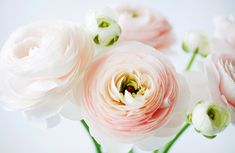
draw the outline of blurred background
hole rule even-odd
[[[22,25],[28,24],[31,22],[39,20],[70,20],[76,22],[83,22],[87,11],[93,9],[117,3],[126,2],[135,3],[151,7],[160,12],[168,18],[174,29],[177,41],[173,48],[176,53],[172,60],[178,71],[182,71],[188,61],[189,55],[183,53],[181,47],[181,43],[184,32],[193,30],[206,32],[212,36],[214,28],[213,25],[213,17],[216,15],[235,15],[235,0],[179,0],[175,1],[169,0],[147,0],[143,1],[131,0],[117,0],[115,1],[105,0],[24,0],[0,0],[0,49],[4,42],[15,29]],[[0,153],[94,153],[95,151],[89,138],[85,131],[79,122],[75,122],[64,119],[62,123],[58,126],[48,130],[44,130],[34,126],[29,123],[22,117],[20,113],[14,112],[8,112],[0,108]],[[235,147],[234,143],[235,133],[235,126],[230,125],[225,131],[212,140],[207,139],[195,132],[192,128],[188,129],[185,133],[174,146],[170,152],[173,153],[206,153],[210,152],[217,153],[235,153]],[[137,150],[136,152],[140,153],[142,152]]]

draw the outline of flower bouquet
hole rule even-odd
[[[167,153],[176,141],[188,127],[193,126],[195,131],[207,138],[213,139],[231,123],[235,123],[235,18],[231,16],[219,16],[215,18],[215,36],[210,37],[204,32],[186,32],[182,44],[182,49],[186,54],[193,54],[183,72],[177,72],[170,59],[175,52],[170,49],[176,40],[171,24],[163,15],[148,7],[129,4],[123,4],[90,11],[87,15],[82,24],[66,21],[38,21],[22,27],[12,33],[1,49],[0,56],[0,103],[3,108],[12,111],[20,111],[26,119],[42,128],[51,128],[59,124],[64,117],[82,124],[90,136],[95,146],[97,153],[134,153],[136,148],[157,153]],[[198,55],[203,58],[196,71],[191,70],[192,65],[196,62]]]

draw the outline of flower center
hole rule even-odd
[[[135,18],[139,17],[139,13],[136,11],[132,11],[132,17]]]
[[[215,112],[213,108],[209,108],[207,111],[207,114],[211,120],[214,120],[215,118]]]
[[[137,82],[134,80],[132,80],[128,78],[127,79],[122,81],[120,90],[120,94],[121,92],[124,96],[125,94],[125,90],[126,90],[134,96],[135,95],[138,93],[139,89]]]
[[[222,129],[226,127],[229,120],[230,119],[228,111],[224,108],[221,107],[217,105],[212,104],[214,105],[210,105],[207,110],[207,114],[211,121],[211,122],[213,125],[214,126],[218,128],[222,128]]]

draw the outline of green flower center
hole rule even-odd
[[[220,128],[221,130],[225,128],[228,124],[229,120],[230,119],[229,114],[226,109],[223,108],[216,105],[212,105],[208,108],[207,113],[208,117],[212,120],[211,121],[215,127]]]
[[[215,118],[215,110],[213,108],[209,108],[207,111],[207,114],[211,120],[214,120]]]
[[[127,80],[123,80],[121,84],[120,93],[123,93],[121,94],[125,95],[125,90],[126,90],[134,96],[135,95],[138,93],[139,89],[138,85],[136,81],[129,79],[125,79]]]

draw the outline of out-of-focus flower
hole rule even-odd
[[[80,77],[93,56],[93,48],[92,43],[85,33],[80,27],[69,22],[58,21],[54,22],[37,22],[23,27],[14,32],[5,43],[0,54],[0,62],[1,102],[4,108],[14,111],[23,111],[25,116],[30,120],[46,123],[47,127],[53,126],[59,122],[60,118],[58,114],[69,99],[72,90],[75,86],[79,86]]]
[[[96,139],[108,153],[128,152],[134,145],[143,150],[152,150],[161,147],[171,139],[180,127],[184,121],[186,112],[189,93],[188,86],[182,77],[176,73],[172,65],[161,53],[150,47],[141,43],[133,42],[127,42],[114,45],[111,49],[101,56],[97,57],[89,67],[85,76],[84,85],[83,101],[82,105],[84,109],[84,117],[90,128],[92,134]],[[75,91],[75,96],[78,94]]]
[[[233,51],[235,52],[235,17],[231,15],[232,16],[226,16],[228,17],[222,16],[218,16],[214,18],[215,30],[215,34],[217,38],[218,36],[218,38],[223,40],[230,46],[234,49]]]
[[[209,85],[211,92],[213,100],[214,101],[219,103],[222,105],[227,106],[230,111],[232,119],[232,122],[235,123],[235,55],[233,54],[224,54],[222,53],[218,54],[214,53],[208,57],[206,64],[206,68]]]
[[[190,85],[189,88],[191,94],[190,95],[190,104],[187,111],[192,112],[193,109],[198,101],[207,101],[211,100],[210,90],[208,84],[208,80],[206,75],[204,71],[188,71],[183,73],[184,77],[189,85]],[[202,68],[201,68],[202,70],[204,69]]]
[[[173,43],[174,39],[171,26],[165,17],[164,17],[159,13],[146,7],[141,6],[137,6],[133,4],[123,4],[115,7],[115,10],[118,12],[119,16],[119,23],[121,27],[122,31],[122,33],[120,39],[123,40],[135,40],[149,45],[157,49],[161,49],[170,47]]]
[[[183,40],[182,47],[184,51],[189,52],[193,52],[197,51],[201,56],[206,57],[208,55],[209,51],[209,40],[207,35],[203,33],[199,32],[189,32],[185,33]]]
[[[92,11],[89,13],[88,14],[86,20],[86,29],[89,33],[90,34],[92,39],[95,44],[103,46],[109,46],[113,44],[118,40],[121,33],[121,29],[118,23],[117,22],[117,16],[113,10],[109,8],[103,8],[105,9],[95,10],[97,11]]]
[[[192,124],[197,132],[202,133],[205,137],[210,138],[214,138],[218,133],[223,131],[228,125],[230,122],[230,115],[228,111],[224,108],[214,103],[204,102],[202,101],[198,103],[193,110],[192,114],[191,119]]]

